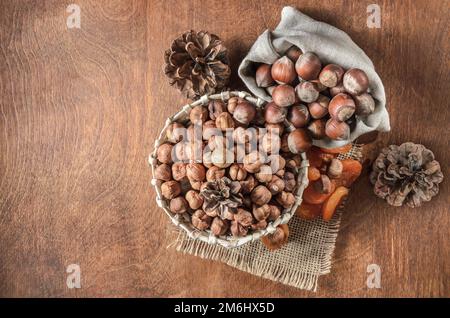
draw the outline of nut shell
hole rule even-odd
[[[278,105],[273,102],[269,102],[264,109],[264,116],[266,123],[274,124],[283,123],[286,118],[287,112],[287,108],[276,106]]]
[[[304,105],[295,105],[291,107],[290,107],[287,118],[294,126],[294,127],[299,128],[306,126],[310,119],[310,114],[308,108]]]
[[[343,84],[347,92],[354,95],[358,95],[363,93],[367,91],[369,86],[369,80],[366,74],[363,70],[357,68],[353,68],[348,70],[344,75],[343,80]]]
[[[266,204],[271,200],[272,196],[271,192],[264,186],[262,185],[258,185],[257,187],[252,190],[251,196],[252,202],[260,206]]]
[[[278,85],[273,91],[272,96],[274,103],[280,107],[286,107],[290,106],[294,104],[296,100],[295,91],[293,87],[288,85]]]
[[[338,121],[345,121],[352,117],[355,112],[355,103],[352,97],[348,94],[340,93],[332,98],[329,104],[329,112],[331,117]]]
[[[306,81],[302,82],[296,86],[295,91],[300,101],[307,103],[311,103],[317,100],[319,96],[319,92],[316,87],[313,83]]]
[[[303,152],[306,152],[312,145],[312,140],[311,138],[305,129],[299,128],[289,133],[288,138],[288,146],[290,151],[295,154]]]
[[[304,80],[310,80],[317,79],[321,69],[322,65],[320,60],[317,55],[311,52],[306,52],[300,56],[296,62],[295,67],[298,76]]]
[[[295,66],[294,64],[290,58],[286,56],[284,56],[279,59],[275,61],[271,68],[271,75],[273,79],[274,80],[279,84],[289,84],[295,80],[296,76]]]
[[[325,131],[326,135],[330,138],[334,140],[347,140],[350,136],[350,128],[348,124],[344,122],[340,122],[334,119],[329,119],[326,124]]]
[[[273,77],[272,79],[271,70],[271,66],[267,64],[261,64],[257,69],[255,77],[256,83],[258,87],[265,87],[263,88],[269,87],[275,83]]]

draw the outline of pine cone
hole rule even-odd
[[[370,176],[371,181],[374,186],[374,191],[377,196],[386,200],[390,205],[397,206],[401,206],[405,203],[411,207],[419,207],[424,201],[428,201],[439,192],[439,188],[438,184],[442,182],[443,176],[440,165],[434,158],[434,154],[422,145],[408,142],[399,146],[393,145],[383,149],[373,164],[373,170]]]
[[[227,84],[231,73],[227,54],[227,50],[220,39],[215,35],[204,31],[196,32],[191,30],[185,33],[173,41],[170,49],[166,50],[165,55],[165,67],[164,72],[170,79],[169,83],[176,86],[187,98],[195,99],[205,94],[210,94],[220,90]]]
[[[239,206],[241,206],[243,201],[242,196],[239,192],[241,187],[239,181],[233,181],[225,177],[207,183],[206,187],[199,193],[204,199],[203,209],[207,212],[216,210],[218,215],[223,219],[228,219],[231,212],[233,214],[237,212]]]

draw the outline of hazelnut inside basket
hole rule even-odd
[[[181,111],[169,118],[155,143],[155,148],[149,159],[153,175],[152,184],[156,187],[156,202],[166,213],[175,225],[183,229],[190,237],[212,244],[219,244],[227,248],[236,247],[274,232],[279,225],[286,224],[294,214],[301,201],[302,193],[308,183],[307,171],[308,165],[305,154],[301,150],[305,141],[301,134],[288,141],[287,134],[295,129],[286,119],[284,113],[245,92],[226,91],[219,94],[201,96],[199,100],[184,106]]]

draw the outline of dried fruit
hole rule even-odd
[[[324,203],[322,206],[322,216],[325,221],[327,221],[331,220],[337,209],[341,204],[344,199],[348,196],[349,192],[348,188],[341,186],[336,189],[329,197]]]
[[[348,144],[340,147],[334,148],[320,148],[320,152],[321,151],[325,153],[336,154],[346,153],[350,151],[352,147],[352,144],[350,143]]]
[[[327,173],[329,177],[334,179],[339,178],[341,177],[343,170],[343,166],[342,162],[338,159],[333,158],[330,163],[328,167]]]
[[[346,187],[350,187],[353,183],[358,178],[362,171],[362,166],[360,162],[356,160],[352,159],[343,159],[345,160],[341,160],[342,166],[342,173],[340,178],[336,179],[336,182],[340,185],[342,185]]]
[[[303,219],[310,220],[317,218],[322,212],[322,205],[318,204],[311,204],[304,202],[302,202],[302,203],[296,211],[296,215]]]
[[[303,199],[306,203],[313,204],[321,204],[332,194],[321,193],[316,190],[314,186],[314,183],[312,183],[306,187],[303,193]]]
[[[318,168],[311,166],[308,169],[308,177],[309,181],[314,181],[319,179],[321,175],[321,174]]]

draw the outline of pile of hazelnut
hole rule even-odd
[[[196,229],[203,231],[207,230],[215,236],[228,236],[241,237],[257,230],[265,229],[269,223],[279,218],[282,213],[293,206],[296,200],[294,195],[297,184],[298,170],[301,164],[301,157],[299,151],[291,152],[286,139],[283,144],[284,128],[283,123],[273,123],[266,120],[264,110],[256,107],[244,99],[233,97],[226,102],[211,100],[207,106],[197,106],[190,109],[189,120],[182,122],[173,122],[166,130],[166,141],[159,146],[156,151],[157,164],[154,170],[154,177],[160,187],[163,198],[171,212],[187,217]],[[259,150],[252,149],[253,142],[259,143]],[[237,160],[239,151],[243,151],[242,161]],[[225,145],[231,140],[233,146]],[[229,138],[224,137],[223,133],[228,133]]]
[[[369,91],[369,79],[363,70],[355,68],[344,70],[341,66],[334,64],[323,65],[318,56],[311,52],[302,52],[297,46],[292,46],[285,54],[271,65],[263,64],[257,66],[255,77],[256,83],[259,87],[264,88],[272,96],[273,102],[266,107],[266,121],[272,124],[282,123],[286,119],[294,126],[301,130],[306,143],[310,143],[310,137],[317,139],[329,138],[333,140],[347,140],[356,125],[356,116],[362,117],[370,115],[375,109],[375,101]]]

